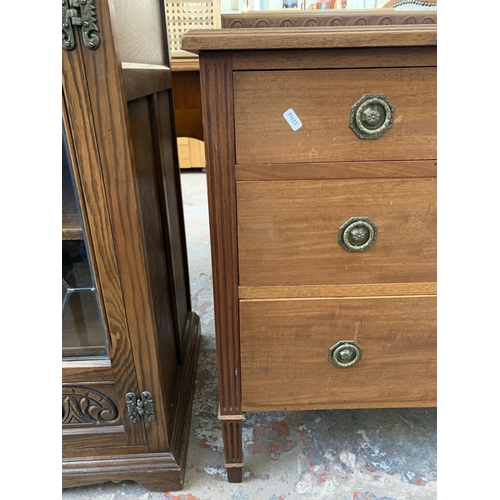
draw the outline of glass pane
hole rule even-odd
[[[107,357],[106,337],[93,273],[88,254],[88,249],[75,187],[65,131],[63,125],[62,148],[62,354],[64,358],[70,358]]]

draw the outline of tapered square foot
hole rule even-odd
[[[228,482],[231,483],[241,483],[242,481],[242,466],[240,467],[228,467],[226,468],[228,477]]]

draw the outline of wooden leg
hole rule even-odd
[[[241,466],[231,466],[228,464],[226,464],[226,468],[228,477],[228,482],[231,483],[241,483],[242,481],[242,463]]]
[[[222,432],[226,464],[226,468],[228,476],[228,481],[231,483],[242,483],[243,452],[242,447],[242,430],[244,417],[241,415],[229,416],[225,415],[220,417],[222,428]]]

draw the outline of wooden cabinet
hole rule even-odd
[[[242,481],[242,424],[245,411],[435,406],[436,402],[436,26],[383,26],[343,27],[259,29],[257,37],[253,29],[187,32],[182,48],[199,53],[204,119],[211,235],[221,422],[229,482]]]
[[[64,17],[68,2],[63,2],[63,41],[62,62],[63,91],[62,234],[63,311],[62,330],[63,488],[110,481],[134,480],[154,491],[182,489],[200,330],[198,316],[191,311],[189,280],[180,183],[173,119],[171,85],[163,6],[162,2],[137,3],[131,0],[86,0]]]

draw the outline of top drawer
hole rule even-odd
[[[236,164],[319,162],[377,160],[419,160],[436,158],[436,67],[431,67],[411,68],[329,70],[238,71],[234,73],[236,154]],[[350,128],[351,108],[366,94],[385,95],[394,108],[392,126],[378,139],[360,139]],[[295,132],[282,115],[289,109],[293,110],[303,124]],[[376,101],[373,109],[385,112]],[[368,104],[362,111],[370,110]],[[368,124],[362,116],[362,123]]]

